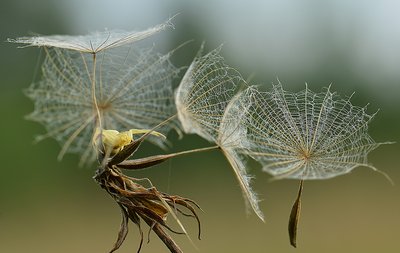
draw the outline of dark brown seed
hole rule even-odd
[[[297,232],[298,224],[300,216],[301,208],[301,197],[303,189],[303,180],[301,180],[300,183],[297,197],[294,203],[290,214],[288,228],[290,243],[293,247],[297,247]]]
[[[115,251],[120,248],[120,247],[124,241],[128,233],[128,215],[125,209],[121,204],[120,206],[122,217],[122,219],[120,227],[120,231],[119,231],[117,240],[114,245],[110,252],[111,253]]]

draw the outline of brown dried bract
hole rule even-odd
[[[137,141],[133,141],[129,146],[118,153],[107,163],[98,169],[94,178],[98,184],[110,194],[120,207],[122,216],[122,220],[117,240],[109,253],[116,251],[123,243],[128,233],[128,221],[130,220],[138,226],[141,238],[138,250],[140,252],[143,242],[143,231],[141,227],[141,220],[147,223],[150,228],[149,234],[152,229],[169,249],[172,253],[183,252],[165,230],[178,234],[186,234],[182,226],[183,232],[176,231],[166,224],[168,214],[171,214],[175,219],[176,215],[173,211],[186,216],[193,217],[198,222],[198,237],[200,240],[200,221],[195,209],[200,207],[192,200],[178,196],[162,193],[152,186],[148,188],[144,187],[140,182],[146,180],[150,182],[148,179],[137,179],[124,175],[115,161],[119,160],[123,164],[131,161],[126,159],[136,150],[143,138],[139,138]],[[149,164],[144,157],[143,159],[137,159],[141,165],[140,168],[148,167],[154,165],[154,158],[149,159]],[[181,225],[179,220],[176,221]]]

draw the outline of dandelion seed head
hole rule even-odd
[[[41,80],[32,84],[25,93],[34,101],[35,110],[27,117],[33,120],[42,123],[48,132],[40,138],[53,137],[63,145],[63,151],[82,154],[84,160],[90,158],[94,153],[91,143],[94,129],[98,126],[98,117],[92,97],[92,79],[95,75],[95,95],[101,117],[102,127],[108,129],[128,130],[132,128],[143,129],[150,129],[159,123],[175,113],[172,82],[179,72],[169,61],[169,54],[163,55],[154,53],[152,48],[148,49],[126,46],[99,52],[96,57],[96,66],[92,55],[63,49],[53,48],[45,50],[46,56],[42,68],[43,75]],[[159,146],[164,146],[165,142],[161,138],[149,138]],[[158,130],[166,134],[174,125],[165,125]],[[96,75],[92,70],[94,66]]]
[[[239,84],[243,81],[238,72],[224,63],[224,59],[219,53],[221,48],[220,47],[201,57],[197,57],[192,63],[185,74],[176,92],[176,97],[175,101],[179,119],[182,125],[183,130],[188,133],[195,133],[212,142],[216,142],[218,138],[220,124],[226,107],[237,91]]]
[[[232,132],[227,133],[226,129],[222,129],[224,114],[230,102],[240,88],[240,85],[246,83],[238,72],[224,63],[224,59],[219,55],[220,47],[203,56],[198,56],[189,67],[180,84],[176,92],[175,101],[177,109],[177,113],[184,132],[189,133],[195,133],[209,141],[217,144],[221,149],[231,166],[238,180],[248,207],[252,208],[259,218],[263,220],[263,215],[258,205],[259,200],[250,185],[250,177],[246,169],[245,160],[234,148],[237,143],[233,137]],[[234,131],[236,135],[240,132]],[[227,135],[231,136],[228,139]]]
[[[161,31],[173,26],[171,22],[172,18],[165,22],[142,31],[130,31],[130,32],[115,30],[107,30],[99,32],[95,32],[85,35],[72,36],[68,35],[32,36],[34,37],[22,37],[14,39],[8,39],[9,42],[21,44],[26,44],[26,46],[51,47],[67,49],[87,53],[95,53],[133,43],[151,36]]]
[[[260,92],[253,88],[247,89],[235,102],[235,111],[242,111],[240,123],[231,123],[246,126],[246,134],[241,135],[242,152],[248,154],[263,165],[263,170],[279,178],[308,179],[323,179],[330,178],[347,173],[356,167],[360,166],[373,167],[367,163],[367,154],[383,143],[376,143],[367,133],[369,123],[374,116],[367,113],[365,108],[352,105],[350,99],[344,99],[335,93],[330,91],[330,88],[318,93],[312,91],[307,87],[302,91],[296,93],[284,91],[280,83],[273,86],[272,90],[265,92]],[[229,114],[236,113],[233,109]]]

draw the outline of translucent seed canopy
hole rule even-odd
[[[226,107],[237,91],[240,84],[244,82],[238,72],[224,63],[224,59],[219,54],[221,48],[218,48],[203,56],[196,58],[189,67],[182,80],[176,92],[176,97],[175,101],[179,119],[182,125],[183,130],[187,133],[195,133],[212,142],[216,142],[218,138],[220,124]]]
[[[234,148],[237,143],[236,142],[238,131],[233,136],[231,132],[227,133],[225,128],[221,130],[224,114],[230,102],[240,88],[245,82],[236,70],[226,65],[223,58],[219,55],[220,47],[205,55],[197,57],[190,66],[184,76],[176,92],[175,100],[178,117],[184,132],[197,134],[209,141],[215,143],[219,146],[231,165],[238,180],[244,195],[247,202],[258,216],[263,220],[263,215],[258,206],[258,199],[256,195],[250,187],[250,177],[246,170],[244,157],[237,153]]]
[[[63,145],[61,156],[66,152],[80,153],[85,161],[94,151],[91,141],[94,129],[100,125],[92,96],[93,88],[91,79],[95,78],[95,95],[100,113],[103,129],[117,129],[121,131],[133,128],[142,129],[150,129],[170,116],[175,114],[172,81],[180,71],[169,62],[169,54],[161,55],[154,53],[152,49],[135,48],[130,45],[99,52],[94,60],[92,55],[69,50],[53,48],[45,50],[46,55],[42,68],[43,75],[41,80],[32,84],[26,92],[29,97],[34,101],[35,108],[28,118],[41,123],[47,128],[47,134],[38,138],[53,137]],[[169,124],[158,130],[163,133],[167,133],[173,125]],[[162,138],[149,138],[157,144],[163,146]]]
[[[382,144],[374,142],[367,132],[369,123],[374,115],[366,114],[366,109],[352,105],[349,98],[343,99],[328,88],[322,92],[316,93],[306,88],[302,91],[295,93],[284,91],[280,83],[273,86],[272,90],[265,92],[258,91],[254,88],[249,88],[234,100],[231,109],[226,112],[231,119],[240,111],[240,120],[231,121],[230,128],[240,125],[246,127],[246,133],[240,136],[241,152],[251,156],[263,165],[263,170],[279,178],[308,179],[326,179],[350,172],[355,167],[362,166],[373,167],[367,163],[367,154]]]
[[[26,44],[28,46],[49,47],[53,47],[67,49],[89,53],[97,53],[107,49],[109,49],[132,43],[147,38],[169,27],[173,27],[170,19],[166,22],[155,26],[142,31],[130,31],[130,32],[114,30],[108,30],[100,32],[95,32],[85,35],[76,36],[62,35],[39,36],[27,37],[22,37],[15,39],[9,39],[8,41],[13,43]]]

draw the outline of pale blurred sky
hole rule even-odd
[[[286,75],[302,77],[301,73],[312,73],[321,69],[321,65],[338,56],[344,59],[343,71],[349,71],[365,82],[356,86],[362,86],[386,99],[397,100],[400,93],[399,73],[400,59],[400,1],[364,1],[360,0],[352,1],[343,0],[327,1],[310,0],[250,1],[231,1],[227,0],[213,1],[158,1],[154,0],[128,1],[71,0],[61,2],[57,6],[64,14],[71,27],[77,34],[106,28],[133,29],[142,29],[163,21],[175,14],[180,13],[174,22],[178,29],[185,25],[180,23],[184,16],[192,18],[205,36],[204,40],[217,44],[224,43],[226,48],[224,52],[249,71],[259,75],[266,72],[272,77],[264,82],[268,84],[278,77],[284,80]],[[338,80],[325,80],[324,85]],[[309,80],[298,80],[299,85]]]
[[[35,32],[44,35],[47,28],[43,25],[34,27],[31,21],[44,20],[44,24],[62,24],[64,28],[58,33],[83,34],[96,30],[113,29],[136,30],[144,29],[164,21],[175,14],[180,13],[174,20],[175,30],[166,32],[157,37],[157,43],[164,45],[164,41],[178,35],[180,39],[192,39],[186,30],[191,28],[197,40],[206,41],[212,48],[224,42],[223,54],[229,62],[246,76],[255,73],[257,83],[268,85],[278,78],[290,89],[304,86],[307,81],[313,89],[333,83],[334,90],[343,90],[344,95],[350,95],[353,91],[374,94],[372,103],[389,106],[397,102],[400,92],[400,74],[398,70],[400,65],[400,1],[392,0],[371,1],[353,0],[332,0],[328,1],[312,0],[278,0],[274,1],[254,0],[241,1],[219,0],[190,1],[186,0],[84,0],[71,0],[67,1],[47,0],[28,1],[18,0],[13,3],[19,10],[23,10],[20,15],[28,14],[27,21],[19,24],[23,32],[20,36]],[[187,38],[182,38],[182,31],[187,34]],[[53,30],[56,34],[58,29],[53,26]]]

